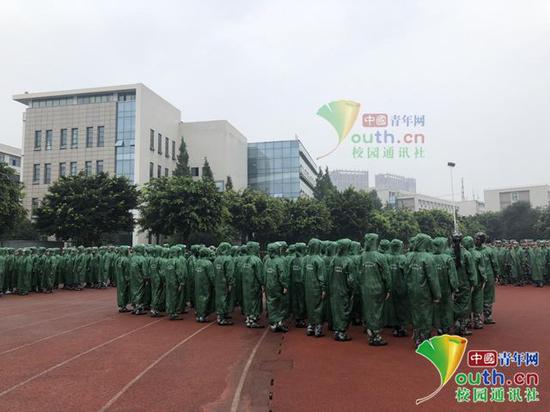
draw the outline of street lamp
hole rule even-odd
[[[457,221],[456,212],[456,207],[454,197],[454,193],[453,172],[453,168],[457,165],[453,162],[448,162],[447,164],[450,170],[451,186],[452,203],[453,207],[453,215],[454,229],[454,233],[458,233]]]

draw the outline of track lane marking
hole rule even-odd
[[[133,333],[148,327],[163,320],[159,319],[150,322],[137,328],[118,336],[107,341],[101,344],[97,345],[92,348],[78,354],[43,371],[13,386],[1,392],[0,393],[0,398],[19,388],[32,381],[44,375],[69,363],[96,350],[108,345]]]
[[[86,327],[103,321],[114,319],[113,317],[107,317],[77,327],[61,332],[48,336],[41,338],[35,341],[20,345],[11,349],[0,352],[0,356],[22,349],[53,338],[67,334]]]
[[[100,412],[105,412],[131,387],[149,371],[170,354],[191,339],[206,329],[214,324],[216,322],[210,322],[209,324],[199,329],[190,335],[185,338],[162,355],[141,372],[129,382],[98,411]]]
[[[242,372],[235,392],[231,406],[230,412],[237,412],[239,407],[242,390],[251,365],[256,353],[268,332],[269,328],[266,328],[264,332],[256,344],[252,351]]]

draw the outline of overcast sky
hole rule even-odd
[[[418,192],[450,198],[448,161],[455,161],[456,184],[463,176],[467,197],[483,194],[483,188],[517,185],[550,183],[550,2],[544,0],[434,1],[308,1],[226,1],[74,1],[3,1],[0,6],[0,109],[2,124],[0,142],[21,147],[21,116],[24,106],[11,100],[12,94],[142,82],[182,110],[183,121],[227,119],[251,141],[290,139],[298,135],[314,158],[327,153],[337,142],[335,132],[325,120],[316,115],[318,108],[328,102],[346,98],[361,103],[360,113],[417,114],[425,115],[425,133],[424,159],[353,159],[350,137],[334,153],[318,162],[322,167],[369,170],[373,185],[374,173],[387,172],[416,177]],[[372,131],[363,128],[359,117],[351,134]]]

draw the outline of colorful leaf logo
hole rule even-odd
[[[327,156],[335,151],[338,147],[345,139],[355,122],[360,108],[360,104],[350,100],[337,100],[324,105],[317,112],[318,115],[326,120],[333,126],[337,133],[338,137],[338,143],[331,151],[324,155],[317,158],[317,160]]]
[[[434,337],[421,343],[415,352],[427,359],[435,366],[439,373],[440,377],[440,385],[434,392],[422,398],[416,400],[416,404],[418,405],[432,398],[437,395],[454,374],[460,364],[466,349],[467,343],[467,339],[454,335],[443,335]]]

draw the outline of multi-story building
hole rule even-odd
[[[396,192],[401,192],[416,193],[416,179],[397,175],[389,174],[375,174],[375,189],[378,191],[384,191],[384,190]]]
[[[350,187],[355,189],[360,190],[368,191],[369,187],[369,176],[368,171],[352,170],[331,170],[329,173],[332,183],[334,184],[338,191],[343,191]]]
[[[202,177],[202,167],[206,158],[212,170],[216,184],[220,190],[225,190],[225,183],[230,175],[235,190],[245,189],[247,185],[247,138],[226,120],[217,120],[216,121],[182,122],[180,131],[185,140],[189,156],[189,163],[191,174],[195,180]]]
[[[0,143],[0,161],[6,164],[15,170],[17,180],[21,180],[21,149],[11,146]]]
[[[504,209],[514,203],[520,201],[529,202],[532,207],[545,207],[550,205],[550,185],[521,186],[498,189],[490,189],[484,190],[484,197],[486,209],[488,211],[498,212]]]
[[[266,193],[272,196],[294,199],[303,196],[312,197],[318,171],[316,164],[299,139],[293,140],[276,141],[253,143],[248,143],[248,186]]]
[[[384,205],[396,208],[408,209],[412,211],[429,210],[443,210],[452,214],[455,207],[458,211],[458,207],[453,205],[454,202],[430,196],[416,193],[401,192],[385,190],[377,191],[378,196]]]
[[[479,214],[485,212],[485,203],[478,200],[472,199],[474,200],[466,200],[458,201],[457,204],[458,210],[458,214],[462,216],[471,216]]]

